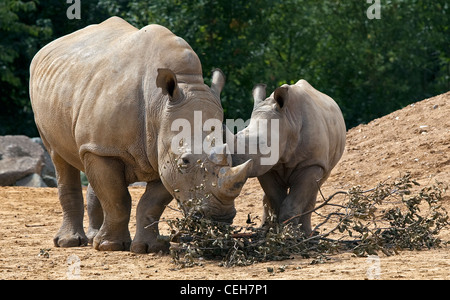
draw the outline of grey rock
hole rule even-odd
[[[57,179],[54,177],[46,175],[43,175],[42,178],[45,183],[48,187],[57,187]]]
[[[47,187],[47,186],[39,174],[34,173],[32,174],[27,176],[19,180],[14,184],[17,186],[36,187]]]
[[[39,174],[41,173],[44,163],[44,151],[42,147],[35,143],[25,136],[0,136],[0,186],[13,185],[17,181],[34,173]]]
[[[29,139],[40,145],[44,151],[44,165],[41,174],[45,181],[45,176],[50,176],[54,178],[56,178],[56,174],[54,165],[49,154],[46,149],[40,137],[34,137]]]
[[[144,187],[148,184],[145,182],[136,182],[129,185],[130,186],[139,186]]]

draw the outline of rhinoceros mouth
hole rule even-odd
[[[235,216],[236,216],[236,210],[234,206],[226,205],[226,206],[216,197],[213,194],[209,199],[208,203],[202,203],[195,211],[192,215],[193,217],[198,219],[205,218],[214,222],[224,223],[228,224],[232,224]],[[213,199],[218,202],[214,203]]]
[[[235,214],[232,214],[234,215],[228,217],[218,216],[211,216],[211,219],[216,222],[224,223],[230,225],[232,224],[235,216]]]
[[[205,217],[213,221],[222,223],[231,224],[233,223],[234,218],[236,215],[236,210],[233,205],[233,207],[229,208],[225,210],[221,209],[209,209],[205,208],[202,210]]]
[[[217,212],[212,212],[207,209],[205,209],[202,207],[193,213],[189,214],[184,214],[192,218],[199,220],[204,218],[213,221],[213,222],[224,223],[228,225],[232,224],[235,216],[236,214],[236,210],[234,209],[229,213],[225,214],[215,213]]]

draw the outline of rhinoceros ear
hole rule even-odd
[[[178,86],[178,85],[175,73],[169,69],[159,68],[158,69],[158,74],[156,79],[156,83],[157,87],[162,89],[162,93],[165,95],[169,95],[170,99],[175,101],[181,98],[181,92]]]
[[[211,88],[212,90],[220,100],[220,94],[224,86],[225,82],[225,77],[223,73],[220,69],[217,68],[212,71],[212,77]]]
[[[264,84],[259,84],[255,85],[252,91],[252,93],[254,101],[254,109],[258,104],[266,99],[266,85]]]
[[[289,98],[289,90],[287,86],[283,86],[278,88],[274,91],[274,99],[276,102],[279,109],[283,109],[286,105]]]

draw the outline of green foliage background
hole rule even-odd
[[[246,1],[228,0],[81,0],[81,19],[68,20],[65,12],[71,4],[63,0],[36,0],[30,1],[0,0],[0,135],[15,134],[37,135],[28,95],[29,63],[39,49],[52,40],[90,24],[101,22],[110,16],[118,15],[139,28],[151,23],[160,23],[185,39],[194,49],[202,61],[205,79],[208,83],[213,68],[220,67],[228,77],[222,99],[226,118],[248,119],[253,105],[251,91],[255,83],[265,83],[269,94],[283,83],[292,84],[302,78],[337,101],[343,111],[348,128],[364,123],[419,100],[450,90],[450,3],[446,0],[381,0],[381,19],[368,20],[366,13],[371,4],[364,0],[289,0],[281,1],[259,0]]]

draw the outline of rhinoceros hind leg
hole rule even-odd
[[[88,230],[86,234],[88,238],[90,244],[93,244],[93,240],[98,233],[99,229],[100,229],[103,222],[103,211],[100,202],[93,189],[91,185],[89,184],[86,192],[87,208],[89,220],[89,225]]]
[[[173,197],[166,189],[160,180],[156,180],[148,183],[145,192],[142,196],[138,204],[136,214],[136,233],[133,241],[131,245],[131,251],[137,253],[156,253],[161,251],[168,254],[170,245],[168,241],[159,238],[159,234],[158,225],[160,217],[164,210],[167,204],[169,204]]]
[[[54,238],[54,245],[58,247],[74,247],[87,245],[88,241],[83,228],[83,221],[84,209],[79,170],[69,164],[56,153],[50,150],[57,174],[58,180],[58,191],[60,203],[63,211],[63,222],[58,232]]]
[[[131,239],[128,227],[130,217],[131,205],[131,198],[125,178],[124,165],[122,161],[111,157],[102,157],[90,153],[86,153],[84,159],[86,174],[92,188],[100,203],[103,210],[103,222],[95,237],[93,239],[93,247],[98,250],[105,251],[119,251],[128,250],[131,243]]]

